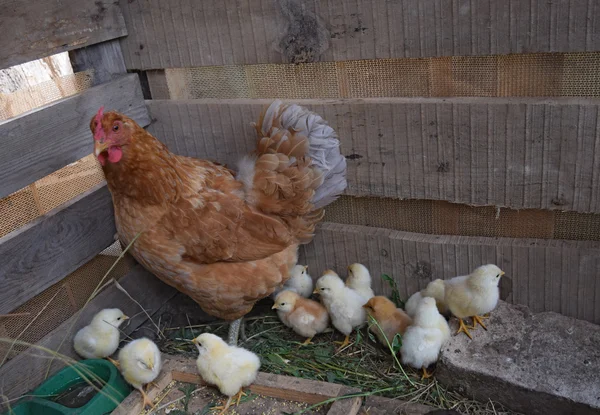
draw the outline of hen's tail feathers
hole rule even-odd
[[[254,124],[259,137],[257,148],[258,158],[256,165],[256,170],[269,165],[276,170],[282,171],[291,165],[295,164],[299,167],[295,170],[303,173],[292,180],[302,177],[301,186],[315,191],[307,202],[313,205],[313,209],[317,210],[333,202],[346,189],[346,161],[340,150],[340,144],[335,131],[322,117],[297,104],[285,105],[280,100],[276,100],[261,114],[258,124]]]

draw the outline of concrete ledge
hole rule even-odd
[[[532,314],[527,307],[510,305],[501,301],[487,322],[488,332],[480,327],[472,332],[473,338],[472,342],[463,334],[454,337],[444,346],[436,372],[437,379],[447,386],[480,400],[493,399],[511,409],[528,414],[600,414],[600,326],[549,312]],[[451,328],[456,331],[457,323],[454,318],[451,322]]]

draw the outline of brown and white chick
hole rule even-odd
[[[417,307],[423,297],[431,297],[435,299],[438,310],[441,314],[446,315],[449,311],[446,303],[445,302],[445,282],[441,279],[437,279],[428,283],[427,287],[413,294],[408,300],[405,305],[405,311],[412,317],[415,315]]]
[[[483,328],[487,330],[482,321],[483,315],[494,310],[498,303],[499,297],[499,286],[500,277],[505,274],[500,268],[493,264],[488,264],[479,267],[470,274],[466,276],[461,276],[445,281],[445,301],[451,313],[459,319],[459,329],[456,334],[463,332],[471,339],[473,338],[463,320],[469,317],[473,318],[473,325],[468,328],[475,329],[476,324],[480,324]]]
[[[293,291],[305,298],[309,298],[313,292],[313,279],[308,273],[308,266],[302,265],[295,265],[290,272],[290,278],[286,281],[281,289],[275,291],[271,296],[271,298],[275,299],[279,293],[285,290]]]
[[[95,315],[89,325],[82,328],[75,335],[73,341],[74,348],[78,355],[88,359],[107,358],[118,367],[118,363],[109,357],[117,350],[120,340],[120,335],[119,326],[128,318],[120,309],[114,308],[102,310]]]
[[[147,338],[140,338],[129,343],[121,349],[118,356],[120,365],[121,372],[125,380],[142,394],[143,400],[143,407],[149,406],[153,406],[151,401],[144,390],[144,386],[153,382],[158,376],[162,367],[162,363],[161,354],[156,344]]]
[[[243,395],[243,388],[252,384],[255,380],[261,364],[259,357],[255,354],[245,349],[235,346],[231,346],[219,337],[211,333],[204,333],[192,340],[198,350],[199,354],[196,362],[199,374],[208,383],[217,386],[220,392],[228,397],[226,403],[222,408],[221,414],[225,413],[231,404],[233,397],[237,396],[237,404]]]
[[[397,308],[395,304],[387,298],[383,296],[374,296],[363,306],[371,317],[376,320],[379,327],[375,324],[369,324],[369,330],[378,338],[379,342],[385,346],[391,345],[396,334],[404,334],[408,326],[412,325],[412,318],[406,314],[403,310]]]
[[[354,263],[348,267],[348,276],[345,283],[347,287],[351,288],[357,292],[367,300],[371,298],[375,295],[371,287],[372,281],[369,270],[363,265],[359,263]]]
[[[441,330],[440,325],[442,321],[448,327],[447,323],[438,310],[434,299],[430,297],[424,297],[417,307],[416,313],[412,325],[408,327],[402,338],[402,345],[400,351],[402,359],[402,363],[423,370],[423,378],[427,378],[431,376],[427,371],[428,366],[437,361],[441,347],[447,339],[447,335],[444,333],[449,333],[449,328],[446,330]]]
[[[346,286],[337,273],[331,270],[326,270],[323,275],[317,280],[316,285],[315,293],[320,294],[322,302],[327,309],[333,326],[345,336],[345,340],[341,343],[340,350],[349,344],[349,337],[353,330],[364,325],[366,321],[366,313],[363,307],[367,300],[362,296],[352,289]]]
[[[329,316],[326,308],[318,302],[305,298],[292,291],[286,290],[279,293],[272,308],[277,310],[278,318],[287,326],[291,328],[298,334],[307,338],[303,345],[311,344],[311,340],[316,334],[321,333],[326,330],[329,324]]]

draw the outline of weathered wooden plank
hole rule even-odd
[[[135,316],[121,329],[126,335],[132,333],[147,320],[146,314],[120,290],[111,285],[96,296],[79,314],[74,315],[36,344],[46,348],[57,351],[70,358],[79,359],[72,347],[72,337],[82,327],[88,324],[92,317],[99,311],[105,308],[119,307],[127,316]],[[47,355],[37,349],[32,348],[20,354],[0,367],[0,378],[2,382],[3,393],[11,400],[29,391],[43,381],[50,361]],[[175,289],[165,284],[144,269],[140,265],[136,265],[130,272],[119,280],[120,285],[151,315],[178,292]],[[55,358],[51,367],[50,374],[54,373],[65,365],[61,360]]]
[[[600,3],[586,0],[567,0],[534,6],[530,0],[497,1],[493,0],[423,0],[377,1],[357,0],[307,2],[303,0],[251,0],[244,2],[233,0],[213,0],[198,2],[178,0],[165,3],[157,0],[120,1],[130,35],[121,40],[128,69],[159,69],[177,67],[270,63],[292,63],[391,58],[550,52],[572,52],[600,50]],[[553,19],[558,9],[566,12]]]
[[[0,239],[0,283],[3,288],[0,293],[0,315],[9,312],[63,278],[88,261],[113,242],[116,231],[111,196],[104,182],[45,215]]]
[[[593,145],[600,136],[600,124],[595,120],[600,114],[600,100],[579,98],[538,99],[533,98],[378,98],[374,99],[324,100],[301,100],[295,101],[322,113],[339,134],[343,153],[348,159],[348,194],[356,196],[377,196],[406,199],[433,199],[473,205],[493,205],[515,208],[556,209],[583,212],[600,212],[600,178],[591,168],[597,164],[600,148]],[[146,101],[156,122],[148,128],[175,152],[189,156],[209,158],[234,165],[241,155],[255,144],[255,132],[249,125],[270,100],[206,100],[181,101]]]
[[[74,72],[79,72],[92,69],[94,71],[92,87],[110,81],[119,77],[127,71],[125,65],[123,56],[120,44],[118,40],[112,40],[100,43],[74,50],[69,52],[69,55]]]
[[[90,154],[93,150],[93,141],[89,126],[89,122],[100,106],[104,105],[107,110],[115,110],[125,113],[143,126],[147,125],[150,121],[137,76],[130,73],[108,83],[91,88],[81,93],[56,102],[8,121],[0,122],[0,143],[2,147],[0,154],[0,198],[20,189],[68,164]]]
[[[125,22],[118,3],[111,0],[49,0],[42,3],[19,0],[1,0],[0,5],[0,27],[3,34],[0,46],[0,69],[8,67],[51,55],[126,35],[127,33]]]
[[[600,242],[452,236],[429,235],[326,222],[319,226],[315,240],[301,251],[299,262],[308,265],[312,275],[317,277],[323,270],[322,257],[328,257],[326,267],[339,271],[342,276],[349,262],[361,262],[370,269],[376,294],[383,294],[387,292],[377,281],[383,273],[394,277],[404,299],[432,280],[438,278],[448,279],[458,275],[465,275],[478,266],[488,263],[497,263],[506,273],[500,286],[510,288],[512,282],[512,293],[503,292],[503,297],[513,303],[526,305],[537,311],[554,311],[576,318],[598,323],[597,281],[598,269],[600,265]],[[345,251],[348,258],[341,261],[333,252]],[[566,289],[548,289],[548,287],[559,287],[565,283]]]

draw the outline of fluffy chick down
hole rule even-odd
[[[408,315],[414,317],[418,305],[423,297],[431,297],[435,299],[438,310],[441,314],[448,314],[449,310],[445,300],[445,282],[441,279],[436,279],[428,284],[426,288],[413,294],[408,300],[405,305],[405,309]]]
[[[272,294],[271,298],[275,299],[279,293],[285,290],[293,291],[305,298],[309,298],[313,292],[313,282],[312,278],[308,273],[308,266],[300,265],[295,265],[290,272],[290,278],[285,283],[281,290],[277,290]]]
[[[401,354],[403,364],[409,365],[415,368],[425,368],[437,361],[440,350],[445,341],[449,338],[450,331],[447,323],[438,310],[434,299],[430,297],[425,297],[420,302],[417,308],[413,323],[406,331],[402,339]]]
[[[278,318],[287,326],[291,328],[298,334],[307,338],[306,345],[317,334],[326,330],[329,324],[329,316],[326,308],[318,302],[304,298],[295,292],[286,290],[279,293],[272,308],[277,310]]]
[[[346,286],[354,290],[366,299],[367,301],[375,295],[371,287],[372,281],[369,270],[363,265],[359,263],[354,263],[348,267],[348,276],[346,280]]]
[[[117,349],[120,341],[120,333],[118,328],[128,317],[119,309],[116,308],[112,309],[106,309],[102,310],[95,315],[89,325],[82,328],[76,333],[73,342],[74,349],[81,357],[89,359],[110,357]]]
[[[147,338],[140,338],[129,343],[121,349],[118,356],[121,373],[126,381],[141,392],[144,400],[144,406],[151,405],[151,403],[144,391],[143,386],[154,381],[158,376],[162,367],[162,363],[161,354],[156,344]]]
[[[329,313],[332,324],[336,329],[348,337],[353,329],[364,325],[366,321],[366,311],[362,306],[366,303],[366,299],[351,288],[347,287],[337,274],[333,271],[327,270],[322,277],[317,280],[315,292],[320,294],[323,303]]]
[[[374,324],[369,324],[369,329],[377,338],[382,345],[387,345],[386,338],[391,345],[396,334],[404,334],[406,330],[412,323],[412,318],[406,314],[403,310],[397,308],[395,304],[387,298],[383,296],[374,296],[363,306],[369,315],[375,319],[381,328]]]
[[[203,333],[194,339],[193,341],[197,348],[199,353],[196,363],[200,376],[208,383],[216,386],[220,392],[230,398],[239,393],[243,387],[251,385],[255,380],[261,364],[259,357],[255,354],[245,349],[235,346],[231,346],[219,337],[211,333]]]
[[[445,301],[449,309],[453,315],[461,319],[488,313],[495,309],[498,303],[499,297],[499,283],[501,276],[505,274],[500,268],[492,264],[488,264],[479,267],[470,274],[466,276],[459,276],[446,281],[445,297]]]

